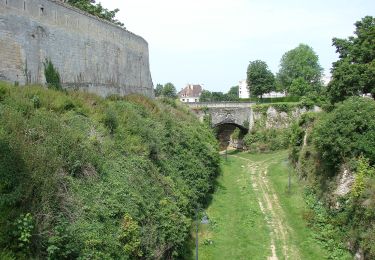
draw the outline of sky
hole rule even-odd
[[[282,55],[302,43],[311,46],[318,56],[325,73],[328,77],[332,63],[339,58],[332,43],[332,37],[346,38],[352,35],[355,29],[354,23],[367,15],[375,16],[375,0],[317,0],[313,1],[301,0],[193,0],[186,1],[174,0],[101,0],[102,5],[109,9],[120,8],[116,18],[122,22],[129,31],[141,36],[149,43],[150,67],[154,85],[172,82],[178,91],[188,84],[201,84],[206,90],[226,92],[233,86],[238,85],[239,80],[246,79],[246,72],[249,62],[260,59],[266,62],[273,73],[277,73]]]

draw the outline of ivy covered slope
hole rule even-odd
[[[197,202],[204,203],[212,189],[214,181],[219,171],[218,145],[210,129],[200,123],[186,109],[167,99],[156,101],[139,96],[115,97],[105,99],[89,94],[73,92],[69,93],[38,87],[14,87],[0,82],[0,259],[40,258],[61,259],[69,258],[92,259],[165,259],[181,255],[189,238],[191,221]]]

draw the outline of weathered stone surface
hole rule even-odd
[[[289,125],[290,117],[287,113],[283,112],[278,112],[274,107],[270,107],[267,109],[266,128],[285,128]]]
[[[236,104],[237,103],[219,103],[203,104],[196,103],[192,104],[188,104],[201,120],[202,122],[205,115],[210,115],[211,119],[211,123],[213,127],[224,124],[233,124],[245,129],[249,130],[253,129],[255,123],[261,121],[263,122],[265,128],[286,128],[303,114],[309,111],[314,111],[317,112],[321,111],[319,107],[316,107],[312,110],[308,110],[305,108],[295,107],[289,114],[282,111],[277,111],[274,107],[270,106],[267,110],[265,115],[261,112],[255,112],[253,108],[253,104],[246,104],[246,106],[240,103]]]
[[[337,183],[338,183],[336,190],[334,192],[335,195],[339,196],[343,196],[347,195],[350,191],[353,184],[355,178],[353,174],[347,169],[343,169],[341,173],[338,175],[338,179]]]
[[[115,94],[123,95],[133,93],[138,93],[153,97],[153,86],[149,66],[148,44],[143,38],[108,22],[87,14],[75,8],[65,5],[59,1],[47,0],[0,0],[0,80],[15,82],[22,84],[33,83],[45,83],[43,62],[49,58],[60,73],[63,88],[75,88],[95,93],[104,96]]]
[[[215,108],[211,107],[205,110],[199,109],[195,109],[193,110],[202,121],[204,116],[210,114],[211,118],[211,123],[213,127],[215,127],[224,124],[233,124],[243,128],[249,129],[249,122],[251,115],[252,111],[250,107],[219,107]]]

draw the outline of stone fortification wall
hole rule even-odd
[[[143,38],[108,22],[57,1],[49,0],[0,0],[0,80],[15,82],[22,84],[45,83],[44,68],[43,62],[49,58],[60,73],[63,88],[76,88],[105,96],[111,94],[118,94],[123,95],[133,93],[138,93],[153,97],[153,86],[149,66],[148,44]]]

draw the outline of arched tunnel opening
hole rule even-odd
[[[243,137],[248,133],[248,129],[236,124],[232,123],[223,123],[225,124],[220,124],[213,127],[216,131],[216,136],[219,142],[220,146],[220,150],[224,150],[228,148],[242,149],[243,147]]]

